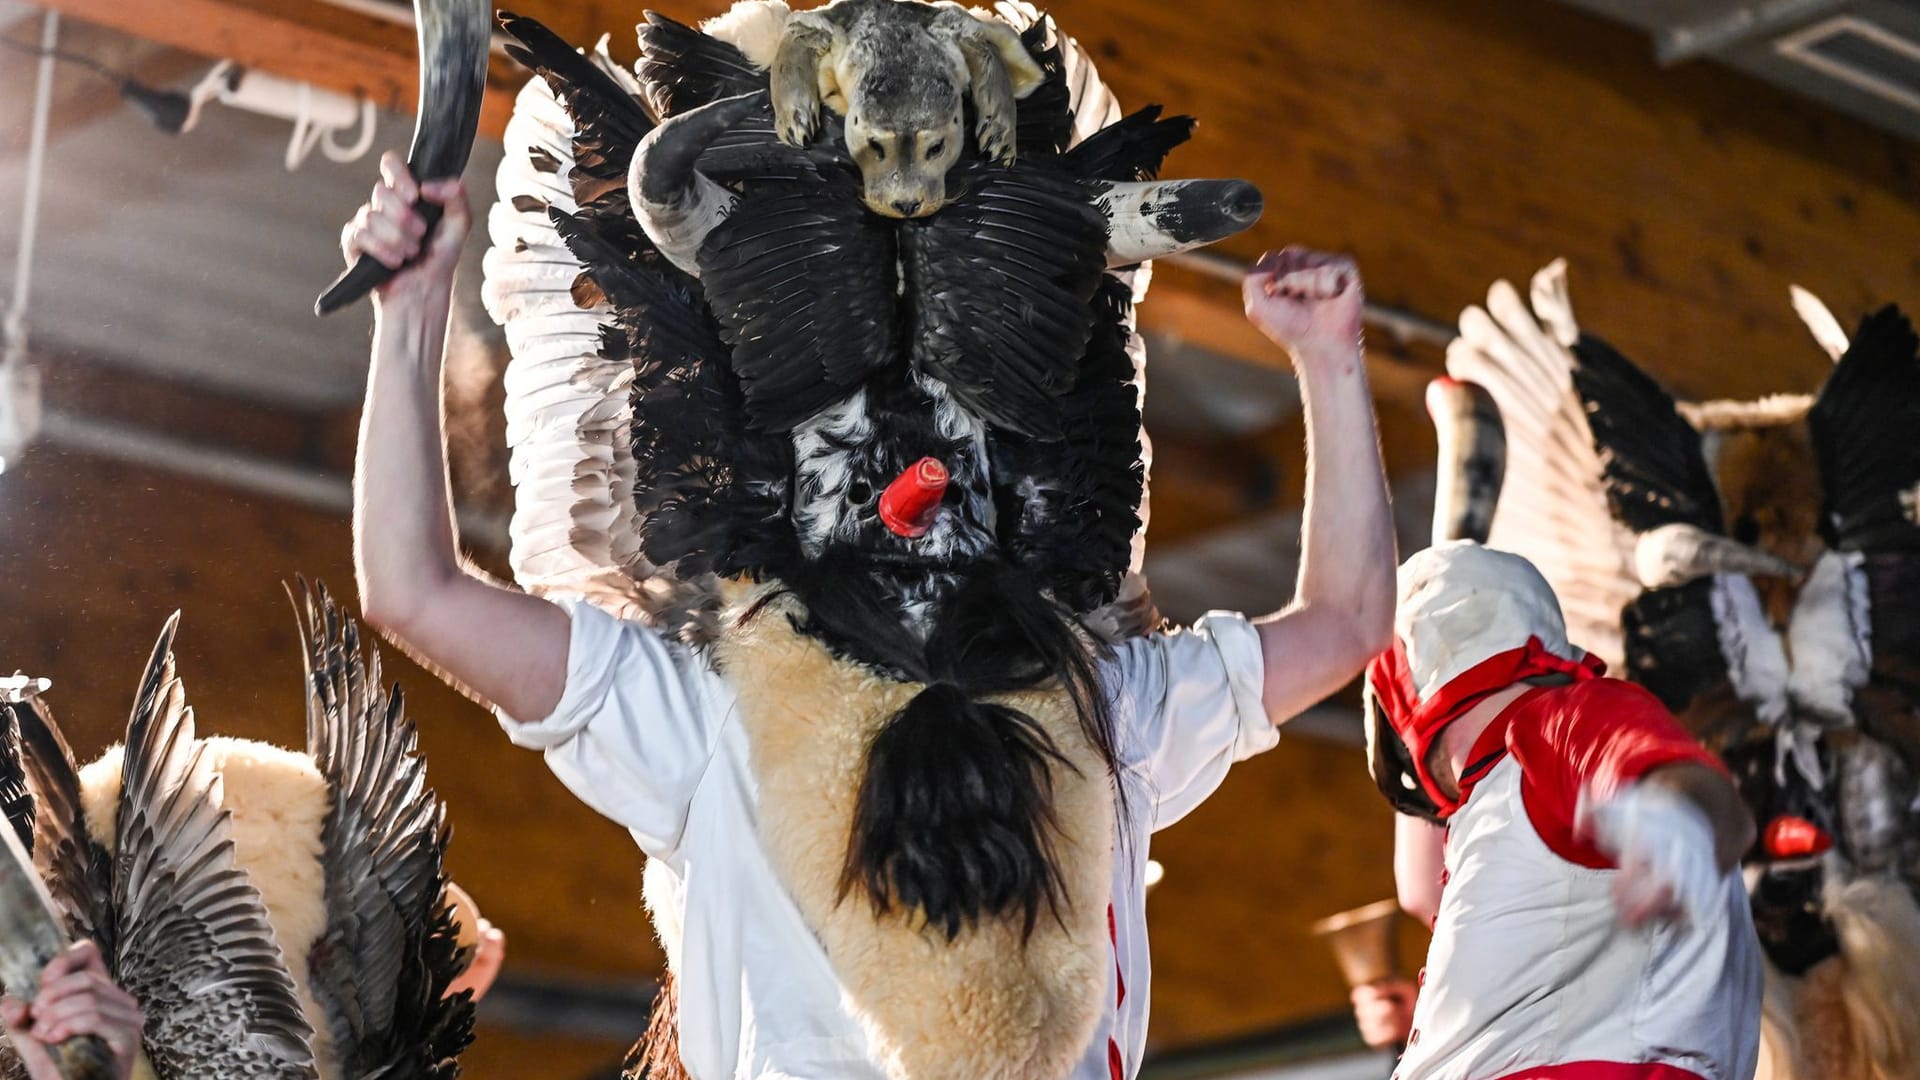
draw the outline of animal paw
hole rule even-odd
[[[797,106],[790,106],[776,110],[776,133],[781,142],[794,147],[805,147],[814,137],[818,117],[813,110]]]
[[[1013,129],[1009,125],[997,123],[980,125],[977,135],[979,146],[985,157],[1002,165],[1009,166],[1014,164],[1016,157],[1016,145]]]

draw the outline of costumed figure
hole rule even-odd
[[[399,691],[382,689],[378,653],[362,650],[358,630],[325,595],[304,592],[299,601],[308,690],[306,753],[246,740],[198,737],[171,651],[177,616],[166,624],[143,678],[122,745],[81,769],[38,694],[45,682],[16,677],[0,705],[0,796],[8,821],[0,973],[12,998],[4,1016],[20,1059],[7,1063],[14,1074],[43,1077],[304,1078],[453,1077],[472,1032],[472,993],[453,989],[474,950],[463,945],[442,864],[447,837],[443,806],[429,787]],[[64,1004],[73,985],[109,979],[116,989],[93,987],[98,1010]],[[43,988],[61,992],[61,1004],[31,1000]],[[83,944],[55,957],[66,940]]]
[[[1489,543],[1533,559],[1566,601],[1570,629],[1605,660],[1658,696],[1700,740],[1726,760],[1762,830],[1747,860],[1753,915],[1769,965],[1762,1077],[1887,1080],[1920,1072],[1920,820],[1915,799],[1920,768],[1920,553],[1919,344],[1906,318],[1892,306],[1865,318],[1851,341],[1821,303],[1796,288],[1793,303],[1836,366],[1818,393],[1747,401],[1675,402],[1655,381],[1574,321],[1561,262],[1535,276],[1530,305],[1505,281],[1494,285],[1485,308],[1468,308],[1447,362],[1451,376],[1482,386],[1498,410],[1435,409],[1444,442],[1503,436],[1510,445],[1504,490],[1459,473],[1442,484],[1478,491],[1466,501],[1491,514]],[[1458,386],[1436,392],[1435,403],[1465,402]]]
[[[1371,758],[1380,787],[1400,813],[1444,824],[1444,862],[1432,941],[1397,1076],[1406,1080],[1548,1080],[1603,1076],[1631,1080],[1743,1080],[1753,1074],[1759,1042],[1762,966],[1737,865],[1755,830],[1726,769],[1645,688],[1602,676],[1602,664],[1569,642],[1559,606],[1548,584],[1527,560],[1464,540],[1435,545],[1411,557],[1400,570],[1394,646],[1370,664],[1365,697]]]
[[[1300,593],[1292,609],[1262,623],[1219,613],[1189,630],[1141,632],[1146,603],[1121,592],[1136,552],[1144,478],[1133,310],[1148,259],[1234,234],[1258,217],[1259,194],[1246,182],[1151,179],[1192,123],[1147,109],[1123,118],[1080,48],[1026,8],[845,0],[809,13],[754,0],[697,30],[648,13],[637,75],[509,14],[514,54],[535,71],[507,131],[484,295],[515,355],[505,379],[517,507],[512,562],[528,595],[487,582],[457,564],[446,500],[437,388],[451,274],[467,212],[458,184],[417,182],[397,160],[347,234],[347,255],[411,268],[382,289],[358,474],[357,548],[366,616],[496,705],[513,740],[537,749],[577,795],[628,829],[649,858],[646,893],[672,975],[635,1065],[655,1077],[832,1077],[836,1080],[1107,1080],[1135,1075],[1144,1051],[1148,974],[1143,901],[1147,839],[1210,794],[1231,763],[1274,744],[1275,726],[1344,684],[1384,642],[1391,609],[1392,543],[1360,344],[1361,281],[1349,261],[1295,250],[1262,261],[1246,286],[1249,315],[1294,352],[1308,404],[1313,458]],[[422,201],[446,213],[436,234],[411,207]]]

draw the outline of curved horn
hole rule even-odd
[[[1112,183],[1097,202],[1109,223],[1108,267],[1113,268],[1127,266],[1210,244],[1243,231],[1257,221],[1263,209],[1263,196],[1254,184],[1240,180],[1191,180]]]
[[[1642,586],[1649,589],[1673,587],[1715,574],[1739,574],[1796,579],[1801,576],[1801,568],[1766,552],[1692,525],[1672,523],[1639,535],[1634,554],[1635,572]]]
[[[1486,544],[1503,482],[1506,445],[1502,420],[1493,397],[1483,386],[1443,375],[1429,383],[1425,401],[1438,437],[1438,481],[1433,519],[1433,540],[1435,544],[1463,538]]]
[[[734,195],[695,169],[700,155],[718,138],[761,105],[763,91],[717,101],[669,119],[644,137],[634,153],[628,179],[628,190],[634,213],[644,232],[667,259],[687,273],[698,276],[697,254],[707,235],[733,209]]]

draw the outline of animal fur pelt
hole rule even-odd
[[[1860,878],[1830,890],[1823,907],[1837,934],[1840,952],[1798,978],[1786,977],[1770,967],[1763,1021],[1763,1056],[1756,1080],[1904,1080],[1920,1073],[1920,962],[1920,909],[1904,884],[1884,877]]]
[[[790,598],[749,596],[739,614],[759,609],[715,649],[720,671],[754,672],[735,682],[759,780],[762,844],[808,922],[820,936],[870,1044],[889,1076],[986,1080],[1064,1076],[1081,1056],[1100,1011],[1110,958],[1105,909],[1112,871],[1113,808],[1104,761],[1086,737],[1071,698],[1057,686],[1014,692],[991,698],[1026,715],[1067,767],[1054,769],[1049,797],[1060,900],[1027,926],[1019,920],[982,920],[953,934],[918,911],[895,907],[877,916],[859,896],[848,896],[840,878],[868,771],[867,746],[925,688],[885,677],[833,656],[817,638],[796,632],[793,622],[803,614]]]

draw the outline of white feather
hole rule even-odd
[[[1825,552],[1798,594],[1789,627],[1789,639],[1793,668],[1788,687],[1794,704],[1824,720],[1841,723],[1851,720],[1852,693],[1866,683],[1872,667],[1870,601],[1860,553]]]
[[[1833,361],[1838,362],[1849,346],[1849,339],[1841,324],[1826,305],[1816,295],[1796,284],[1789,287],[1792,306],[1819,345]]]
[[[1741,700],[1753,706],[1759,719],[1768,724],[1777,724],[1787,716],[1790,674],[1785,650],[1778,634],[1771,628],[1751,580],[1741,575],[1715,575],[1711,602],[1721,650],[1734,690]]]
[[[748,61],[763,69],[771,67],[791,13],[788,5],[781,0],[739,0],[727,12],[702,22],[699,27],[702,32],[733,45],[746,55]]]
[[[1564,280],[1565,262],[1556,261],[1536,275],[1532,285],[1533,311],[1510,284],[1498,281],[1490,290],[1487,307],[1468,307],[1460,317],[1460,336],[1448,347],[1447,368],[1452,377],[1475,382],[1489,390],[1499,408],[1507,438],[1506,477],[1491,527],[1489,546],[1521,554],[1540,568],[1560,598],[1570,640],[1618,669],[1624,658],[1620,621],[1622,609],[1641,592],[1633,570],[1634,536],[1610,515],[1599,461],[1581,403],[1571,381],[1573,359],[1566,346],[1577,334]]]
[[[573,125],[543,80],[533,79],[521,92],[503,140],[506,150],[497,178],[499,200],[487,217],[492,246],[486,255],[483,299],[492,317],[504,327],[513,359],[504,377],[511,479],[516,489],[516,508],[510,528],[510,562],[520,586],[537,595],[579,595],[623,618],[641,617],[647,600],[632,498],[635,471],[629,444],[631,365],[600,357],[600,328],[611,314],[603,307],[582,309],[575,303],[571,287],[583,269],[549,221],[545,207],[574,211],[570,180]],[[535,151],[560,164],[556,171],[543,171],[532,164]],[[515,198],[538,200],[538,208],[517,209]]]

